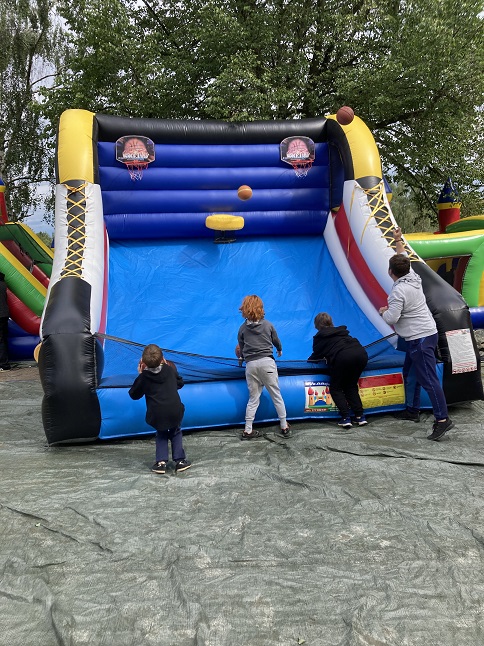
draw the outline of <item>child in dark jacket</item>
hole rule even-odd
[[[360,396],[358,390],[358,381],[368,361],[368,356],[364,348],[357,339],[350,336],[346,326],[334,326],[330,315],[324,312],[316,315],[314,324],[318,332],[313,338],[313,351],[308,361],[319,361],[326,360],[330,369],[330,393],[340,413],[342,419],[337,423],[340,426],[346,429],[353,427],[349,413],[350,409],[354,411],[356,424],[360,426],[367,424]]]
[[[156,461],[152,468],[153,473],[165,474],[169,455],[169,440],[171,443],[172,457],[175,462],[175,471],[179,472],[190,468],[191,464],[186,458],[183,447],[181,425],[185,409],[177,391],[184,386],[183,378],[178,374],[175,364],[165,360],[161,348],[153,343],[144,348],[143,354],[138,366],[138,376],[129,391],[129,395],[132,399],[137,400],[145,396],[146,402],[146,422],[156,430]]]

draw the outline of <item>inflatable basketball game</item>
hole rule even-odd
[[[186,408],[184,430],[243,424],[248,395],[243,368],[232,354],[241,320],[238,309],[245,294],[258,294],[264,301],[266,317],[274,323],[283,344],[283,356],[277,363],[289,420],[324,419],[338,416],[330,395],[326,365],[306,362],[311,353],[314,315],[323,310],[330,313],[336,325],[344,324],[367,347],[370,360],[359,386],[367,413],[403,409],[405,397],[401,369],[404,355],[396,349],[396,337],[378,314],[393,284],[387,273],[389,257],[394,254],[392,230],[396,225],[384,189],[380,157],[373,137],[361,119],[347,114],[339,122],[335,115],[305,120],[238,123],[215,121],[184,121],[123,118],[70,109],[61,116],[58,136],[54,263],[41,324],[39,367],[44,393],[42,412],[46,435],[50,444],[145,435],[154,432],[144,421],[145,401],[132,401],[126,393],[137,374],[136,369],[144,344],[157,343],[176,364],[186,383],[181,393]],[[421,275],[427,300],[439,328],[441,360],[439,370],[449,404],[483,397],[479,360],[467,307],[461,295],[431,270],[408,245],[413,268]],[[256,421],[267,422],[276,418],[270,399],[263,394]]]

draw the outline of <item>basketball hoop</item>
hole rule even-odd
[[[311,168],[314,160],[310,159],[291,159],[293,160],[288,159],[287,161],[293,168],[295,173],[298,178],[302,178],[306,177],[308,172]]]
[[[115,143],[116,160],[127,167],[131,180],[142,180],[143,172],[155,158],[155,146],[153,141],[148,137],[141,135],[126,135],[119,138]]]
[[[308,172],[311,168],[315,159],[315,145],[313,140],[305,136],[292,136],[284,139],[280,144],[280,151],[281,161],[291,165],[297,178],[303,178],[307,176]]]
[[[141,180],[143,175],[143,171],[148,167],[149,161],[146,161],[139,159],[135,160],[127,160],[123,162],[126,166],[130,175],[131,180],[135,181],[137,180]]]

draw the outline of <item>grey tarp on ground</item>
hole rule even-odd
[[[375,416],[366,428],[343,432],[331,422],[293,424],[294,436],[286,441],[273,436],[274,427],[265,427],[268,438],[241,443],[238,429],[187,434],[184,447],[195,466],[184,474],[157,476],[149,471],[154,455],[154,439],[116,442],[48,449],[40,421],[41,387],[32,369],[0,384],[0,564],[0,644],[11,646],[195,646],[278,646],[298,644],[338,646],[482,646],[484,642],[484,466],[483,402],[461,405],[451,410],[457,426],[441,444],[425,440],[432,418],[426,413],[423,423],[399,422],[388,415]]]

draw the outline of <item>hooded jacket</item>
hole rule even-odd
[[[341,351],[346,350],[361,351],[366,352],[358,340],[350,336],[346,326],[335,326],[325,327],[318,331],[313,338],[313,352],[307,361],[320,361],[325,360],[331,366],[334,362],[336,357]]]
[[[146,402],[146,423],[160,431],[180,427],[185,409],[177,390],[184,386],[183,378],[178,373],[175,364],[163,363],[159,369],[144,369],[137,377],[128,393],[132,399],[137,400],[145,396]]]
[[[282,346],[273,324],[264,319],[257,321],[252,321],[246,320],[239,329],[238,334],[238,341],[242,358],[247,362],[266,357],[273,357],[273,345],[278,352],[282,352]]]
[[[420,276],[411,269],[409,273],[395,281],[388,299],[388,310],[382,313],[382,317],[388,325],[392,325],[398,335],[408,341],[433,335],[437,332],[435,321],[427,305]]]

